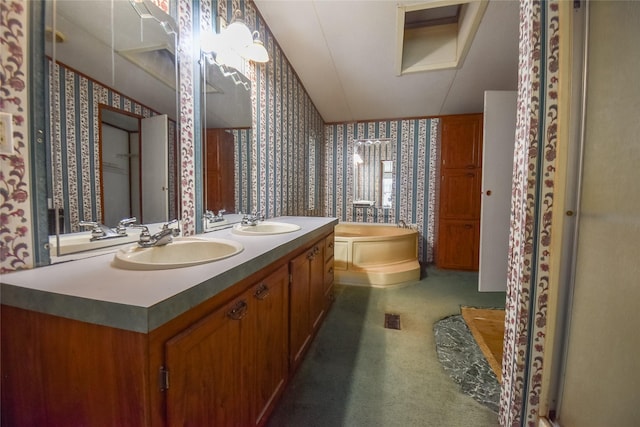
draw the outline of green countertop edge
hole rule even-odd
[[[141,333],[148,333],[253,274],[299,248],[314,241],[333,230],[338,221],[334,218],[325,218],[330,221],[296,238],[229,269],[183,291],[151,307],[142,307],[77,297],[21,287],[5,283],[1,283],[1,304],[70,319]],[[71,262],[83,262],[80,260]]]

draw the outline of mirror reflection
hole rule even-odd
[[[354,189],[354,206],[386,208],[392,208],[393,193],[395,188],[394,155],[395,150],[394,145],[389,139],[376,139],[374,140],[354,140],[353,165]]]
[[[251,87],[249,79],[240,71],[232,67],[219,65],[204,53],[201,63],[203,127],[203,209],[216,215],[236,212],[236,164],[239,139],[246,139],[250,132],[252,124]]]
[[[114,228],[121,219],[136,216],[139,223],[161,222],[176,218],[178,213],[177,168],[177,108],[175,47],[177,39],[176,26],[172,18],[148,1],[123,1],[101,0],[91,1],[60,0],[45,3],[45,49],[48,65],[46,78],[49,86],[48,111],[51,141],[47,154],[49,172],[48,195],[49,207],[53,212],[50,232],[61,233],[84,231],[81,221],[94,221]]]

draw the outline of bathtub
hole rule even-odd
[[[341,284],[368,286],[384,288],[403,286],[420,279],[420,265],[418,261],[418,231],[409,229],[399,228],[394,225],[358,223],[339,223],[335,228],[334,262],[335,282]]]

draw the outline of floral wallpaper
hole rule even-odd
[[[502,426],[536,426],[545,346],[550,234],[554,203],[553,196],[556,146],[559,28],[558,1],[522,0],[520,16],[520,54],[516,151],[512,205],[505,341],[503,364],[503,379],[499,420]],[[305,189],[299,182],[303,166],[304,149],[294,143],[311,128],[324,137],[323,123],[285,57],[252,4],[233,0],[232,7],[246,7],[246,21],[260,32],[272,58],[270,63],[255,68],[254,103],[260,108],[255,120],[249,151],[254,164],[249,174],[256,187],[247,188],[252,202],[274,214],[300,214]],[[13,135],[13,154],[0,153],[0,260],[2,273],[33,266],[30,230],[33,226],[30,207],[29,150],[27,77],[27,9],[30,3],[24,0],[4,1],[0,2],[1,83],[0,92],[0,110],[12,114]],[[193,233],[196,204],[194,177],[194,120],[192,12],[192,0],[180,0],[176,9],[181,34],[180,55],[181,119],[180,123],[181,155],[182,216],[187,219],[186,234]],[[320,177],[326,188],[344,188],[344,173]],[[320,206],[326,206],[327,214],[348,216],[348,212],[332,210],[333,200],[325,202]],[[432,156],[424,158],[430,165],[428,174],[435,174]],[[430,192],[426,202],[437,201],[437,191]],[[302,117],[308,126],[296,127]],[[281,179],[282,186],[271,185]],[[335,155],[328,148],[327,156]]]
[[[324,208],[324,214],[347,222],[396,223],[400,220],[416,226],[419,232],[419,259],[424,263],[433,262],[436,205],[435,200],[437,190],[436,167],[438,163],[439,119],[408,119],[338,124],[329,124],[325,126],[325,179],[323,183],[327,195]],[[389,139],[393,146],[391,157],[393,164],[394,177],[392,207],[388,209],[354,207],[352,203],[354,199],[354,140],[362,138]]]
[[[12,132],[11,139],[12,153],[0,152],[0,273],[33,267],[31,235],[31,220],[29,166],[29,120],[27,79],[28,73],[28,31],[26,30],[28,14],[28,2],[20,0],[14,1],[3,0],[0,4],[0,79],[0,111],[11,115]]]
[[[557,92],[559,85],[559,32],[560,26],[558,1],[530,1],[521,1],[520,22],[520,54],[517,123],[512,200],[508,279],[505,326],[502,387],[499,419],[502,426],[537,426],[545,351],[546,321],[549,292],[549,262],[554,199],[554,185],[557,138],[558,110]]]

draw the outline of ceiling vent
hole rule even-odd
[[[461,66],[469,49],[487,6],[489,0],[441,0],[408,5],[399,5],[397,11],[397,45],[396,68],[398,75],[409,73],[433,70],[457,68]]]

